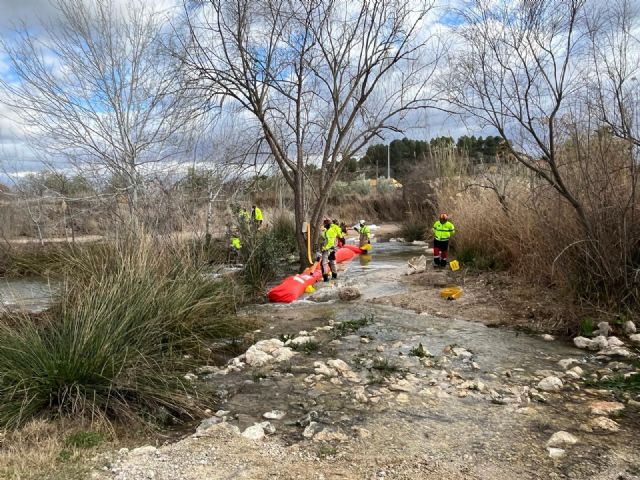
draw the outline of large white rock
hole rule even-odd
[[[608,346],[611,347],[619,347],[624,346],[624,342],[615,336],[610,336],[608,339]]]
[[[287,414],[283,411],[279,410],[272,410],[272,411],[264,413],[263,416],[264,418],[272,420],[281,420]]]
[[[640,334],[631,334],[630,336],[629,334],[629,339],[635,344],[640,344]]]
[[[594,343],[593,347],[591,349],[595,351],[596,350],[607,348],[608,344],[608,340],[605,336],[601,335],[598,335],[593,339]]]
[[[302,345],[316,340],[314,336],[300,336],[290,340],[290,344],[298,345]]]
[[[623,328],[625,334],[630,335],[636,333],[636,326],[634,322],[629,320],[624,323]]]
[[[287,361],[291,359],[297,352],[294,351],[290,348],[286,347],[282,347],[273,352],[273,357],[274,361],[279,362]]]
[[[578,443],[578,439],[573,435],[565,431],[559,431],[554,433],[551,437],[547,442],[547,447],[557,447],[565,445],[572,445]]]
[[[406,274],[409,275],[420,273],[424,272],[426,269],[426,265],[427,261],[425,255],[420,256],[411,258],[407,263],[407,267]]]
[[[251,366],[258,367],[263,366],[271,362],[272,358],[269,354],[252,346],[245,352],[246,363]]]
[[[594,341],[588,338],[580,336],[573,338],[574,345],[578,348],[581,349],[591,349],[592,345],[594,345]]]
[[[242,436],[249,439],[254,440],[262,440],[265,436],[265,431],[275,432],[270,423],[271,422],[260,422],[262,423],[257,423],[249,427],[242,432]]]
[[[598,352],[599,355],[614,356],[624,357],[625,358],[633,356],[633,353],[627,349],[623,347],[606,347]]]
[[[537,387],[541,390],[549,392],[559,391],[563,388],[563,384],[561,380],[557,377],[553,376],[550,376],[543,379],[538,383]]]
[[[587,425],[590,428],[597,431],[608,432],[617,432],[620,428],[618,424],[614,421],[606,417],[597,417],[590,420]]]
[[[327,361],[327,365],[337,370],[338,372],[343,373],[351,371],[351,369],[347,363],[340,359],[332,359]]]

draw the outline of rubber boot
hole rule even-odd
[[[323,280],[324,282],[328,282],[329,280],[329,275],[327,274],[323,274]]]
[[[337,273],[333,272],[332,273],[332,279],[337,279],[338,277]]]
[[[447,266],[447,259],[441,259],[440,262],[440,267],[442,268],[446,268]]]
[[[433,263],[433,268],[439,268],[440,266],[440,259],[438,258],[434,258]]]

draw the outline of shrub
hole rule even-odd
[[[0,426],[15,427],[32,418],[48,412],[57,415],[87,416],[153,422],[162,417],[178,420],[184,417],[193,417],[201,412],[200,402],[192,387],[181,378],[193,365],[193,360],[186,359],[184,353],[188,351],[192,359],[204,351],[205,341],[209,338],[239,334],[244,327],[231,319],[235,309],[235,290],[231,283],[208,280],[186,262],[181,262],[168,247],[145,239],[123,242],[69,257],[63,291],[59,302],[46,315],[36,318],[16,315],[8,322],[0,323]]]
[[[408,242],[411,242],[415,240],[426,240],[429,229],[429,223],[422,217],[413,216],[408,218],[402,223],[400,231],[400,236]]]

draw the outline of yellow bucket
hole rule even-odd
[[[452,271],[456,271],[460,269],[459,262],[456,260],[452,260],[449,264]]]
[[[370,251],[372,248],[371,244],[366,244],[360,248],[365,251]]]
[[[460,287],[454,286],[452,287],[448,287],[440,290],[440,295],[442,298],[453,299],[457,299],[462,295],[463,291]]]
[[[315,292],[315,288],[311,285],[308,285],[305,289],[305,293],[311,293]]]

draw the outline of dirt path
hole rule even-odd
[[[103,468],[94,470],[92,477],[106,480],[169,479],[582,479],[632,480],[640,478],[640,461],[637,456],[640,397],[617,398],[610,392],[587,387],[584,381],[637,371],[632,360],[584,352],[564,343],[503,329],[487,328],[481,321],[469,322],[460,317],[478,310],[479,295],[465,282],[466,302],[448,302],[437,297],[436,283],[450,281],[443,274],[430,272],[414,278],[403,276],[406,258],[420,252],[420,248],[379,247],[371,263],[354,263],[344,268],[338,284],[320,285],[316,303],[307,300],[287,306],[259,305],[245,313],[265,320],[265,326],[255,333],[255,346],[223,368],[210,367],[199,372],[198,388],[212,390],[220,401],[211,408],[213,415],[180,442],[114,453],[103,458]],[[478,318],[487,324],[510,309],[488,305]],[[361,297],[351,302],[335,300],[339,293],[360,291]]]

